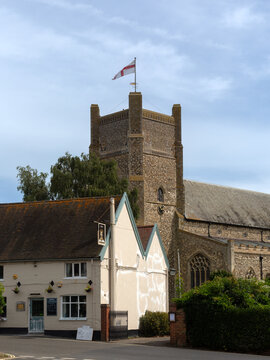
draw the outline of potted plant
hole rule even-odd
[[[20,293],[19,292],[19,287],[17,286],[13,289],[11,290],[16,294]]]
[[[88,284],[85,288],[86,293],[87,292],[90,292],[92,289],[90,285]]]
[[[46,290],[48,293],[51,293],[53,290],[52,286],[50,284]]]

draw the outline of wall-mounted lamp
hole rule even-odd
[[[54,286],[54,282],[53,279],[50,283],[51,286]]]
[[[92,285],[93,282],[90,280],[88,282],[89,285]]]
[[[21,285],[21,283],[19,282],[17,282],[17,287],[20,287]]]
[[[176,274],[176,270],[174,268],[170,268],[169,273],[171,276],[175,276]]]

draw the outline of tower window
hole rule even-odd
[[[159,202],[164,202],[164,192],[162,188],[160,187],[158,190],[157,198]]]
[[[199,254],[192,258],[190,262],[191,288],[193,288],[201,285],[210,278],[210,263],[208,259],[201,254]]]

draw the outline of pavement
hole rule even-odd
[[[169,337],[147,338],[132,338],[108,342],[109,343],[94,341],[83,341],[77,340],[43,336],[38,337],[26,335],[0,335],[0,348],[2,353],[14,354],[18,360],[138,360],[136,359],[145,360],[163,360],[168,358],[171,360],[257,360],[266,360],[265,356],[258,355],[229,353],[197,349],[169,347]]]
[[[165,336],[163,337],[132,337],[134,338],[123,339],[112,341],[110,342],[120,342],[124,344],[144,345],[155,346],[170,346],[170,338],[169,336]]]

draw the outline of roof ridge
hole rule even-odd
[[[184,182],[190,182],[205,185],[216,186],[214,187],[229,189],[245,192],[270,196],[270,194],[258,191],[253,190],[243,189],[235,187],[222,185],[219,184],[207,183],[200,181],[194,180],[184,179]]]
[[[23,205],[32,205],[48,203],[55,203],[53,204],[59,203],[76,201],[77,202],[85,200],[93,200],[95,199],[100,200],[105,199],[109,199],[112,197],[121,199],[121,195],[109,195],[107,196],[102,196],[86,197],[72,198],[66,199],[48,200],[28,201],[24,202],[4,203],[0,203],[0,206],[5,206],[10,205],[8,206]]]

